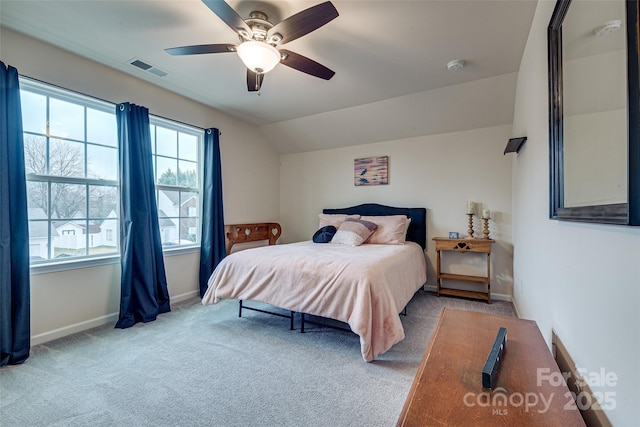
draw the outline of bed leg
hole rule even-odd
[[[301,325],[301,333],[304,333],[305,321],[305,315],[304,313],[300,313]]]
[[[238,316],[241,317],[242,317],[242,314],[243,304],[242,300],[239,300],[239,312]]]

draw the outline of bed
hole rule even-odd
[[[332,243],[320,244],[309,241],[252,248],[232,253],[220,262],[209,279],[207,291],[202,300],[203,305],[214,304],[223,299],[251,300],[265,303],[290,311],[291,328],[295,313],[314,315],[347,323],[350,329],[360,337],[361,351],[364,360],[370,362],[404,338],[404,331],[399,316],[416,291],[426,283],[426,261],[424,253],[426,242],[426,208],[397,208],[374,204],[365,204],[342,209],[324,209],[324,215],[358,215],[364,218],[404,215],[407,219],[406,242],[402,244],[363,244],[355,247]],[[275,243],[274,237],[281,232],[276,223],[231,225],[227,227],[227,237],[244,242],[260,238]]]

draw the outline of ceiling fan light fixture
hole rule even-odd
[[[240,58],[248,69],[259,74],[263,74],[270,71],[279,63],[281,58],[280,53],[275,47],[267,43],[260,41],[252,40],[241,43],[237,48],[237,53]]]

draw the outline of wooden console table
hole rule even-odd
[[[514,318],[461,310],[444,308],[419,368],[396,426],[553,426],[585,426],[567,386],[563,381],[558,381],[560,372],[535,322]],[[481,372],[500,326],[507,328],[507,341],[497,379],[493,390],[482,388]]]
[[[436,251],[437,257],[436,268],[437,290],[437,297],[441,294],[486,300],[490,305],[491,301],[490,287],[491,277],[490,260],[492,244],[496,241],[491,239],[467,239],[463,238],[457,239],[441,238],[437,237],[432,239],[436,242]],[[455,251],[461,253],[482,253],[486,254],[486,276],[479,276],[449,273],[443,273],[441,270],[441,251]],[[442,279],[466,281],[481,285],[487,284],[487,292],[465,290],[446,288],[442,287]]]

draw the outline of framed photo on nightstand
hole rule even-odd
[[[457,232],[449,232],[449,239],[458,239],[459,237],[459,233]]]

